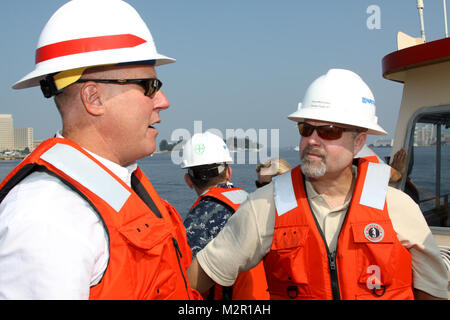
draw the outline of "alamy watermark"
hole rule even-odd
[[[375,265],[370,265],[367,269],[367,274],[371,274],[370,275],[367,279],[366,284],[368,289],[372,290],[381,288],[381,271],[379,266]]]
[[[221,130],[215,128],[211,128],[205,131],[207,131],[218,136],[224,140],[231,151],[233,151],[232,156],[235,164],[255,164],[266,161],[269,159],[279,157],[279,129],[250,128],[245,130],[241,128],[235,129],[225,129],[225,136]],[[170,138],[172,141],[189,140],[192,136],[190,131],[185,128],[178,128],[173,131]],[[171,152],[171,160],[176,165],[182,164],[182,149],[179,148]],[[193,134],[203,133],[203,121],[194,121]],[[252,146],[254,148],[248,148]],[[248,145],[250,142],[251,146]]]
[[[366,21],[366,25],[369,30],[373,30],[377,29],[377,30],[381,29],[381,10],[379,6],[377,5],[371,5],[367,7],[366,12],[369,16],[368,16]]]

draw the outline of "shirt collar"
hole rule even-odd
[[[234,186],[231,182],[227,181],[226,183],[216,185],[215,187],[223,188],[227,189],[230,188],[234,188]],[[207,193],[211,188],[209,188],[203,192],[200,196],[201,196]]]
[[[83,149],[96,159],[123,181],[129,186],[131,187],[131,176],[133,172],[137,169],[137,162],[135,162],[125,167],[121,166],[120,165],[102,157],[90,151],[83,148]],[[55,136],[58,138],[64,138],[61,133],[62,132],[58,131]]]
[[[323,195],[317,193],[308,177],[305,176],[305,186],[307,197],[310,201],[322,201],[325,203],[327,203]],[[355,185],[357,174],[357,167],[354,165],[352,165],[352,169],[353,177],[351,188],[353,190]],[[351,198],[344,203],[342,207],[339,207],[332,210],[334,211],[339,211],[348,208],[349,204],[350,204]]]

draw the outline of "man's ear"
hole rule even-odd
[[[101,100],[99,88],[97,83],[93,82],[87,82],[83,84],[80,93],[82,102],[85,108],[88,113],[94,116],[99,116],[104,114],[105,108]]]
[[[186,183],[191,190],[192,188],[193,190],[194,186],[190,177],[188,173],[185,173],[184,178]]]
[[[354,155],[356,155],[363,147],[366,142],[367,137],[367,133],[363,132],[361,134],[360,132],[354,140]]]
[[[226,178],[227,182],[231,181],[232,172],[232,168],[229,166],[227,166]]]

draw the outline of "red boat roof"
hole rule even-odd
[[[384,78],[395,81],[404,82],[402,70],[403,71],[421,66],[428,65],[448,60],[450,60],[450,37],[417,45],[393,52],[385,56],[382,60],[382,73]]]

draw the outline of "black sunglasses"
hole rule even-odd
[[[81,79],[76,82],[88,82],[90,81],[102,83],[112,83],[123,84],[134,83],[139,85],[143,87],[145,91],[145,95],[151,97],[152,97],[160,90],[162,86],[162,82],[159,79],[155,78],[148,78],[144,79]]]
[[[342,133],[345,131],[355,131],[354,129],[346,128],[341,127],[333,125],[327,125],[315,126],[305,122],[300,122],[297,124],[299,132],[302,137],[308,137],[312,135],[315,129],[320,138],[327,140],[336,140],[342,137]]]

